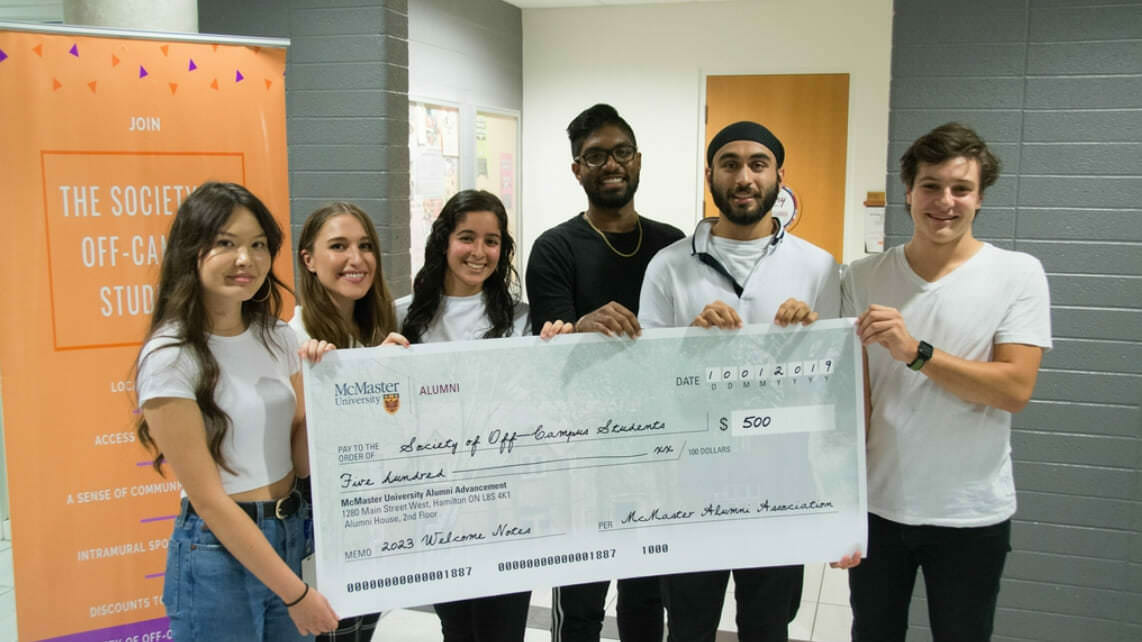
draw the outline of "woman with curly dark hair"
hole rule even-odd
[[[411,304],[406,299],[398,302],[398,316],[403,317],[402,332],[411,343],[421,343],[521,336],[528,333],[528,306],[519,300],[520,292],[518,276],[513,266],[514,242],[508,231],[508,220],[504,206],[496,196],[485,191],[463,190],[449,200],[433,224],[425,249],[424,266],[415,277]],[[440,618],[445,642],[522,642],[526,628],[530,591],[436,604],[434,608]],[[572,331],[572,324],[556,321],[544,325],[540,335],[545,339]]]
[[[271,267],[284,238],[265,205],[241,185],[211,182],[201,185],[181,204],[171,228],[162,266],[154,314],[136,365],[136,388],[142,413],[137,432],[141,443],[155,454],[156,471],[166,461],[183,486],[183,500],[169,544],[163,598],[175,640],[308,640],[311,634],[335,629],[337,617],[324,597],[300,579],[301,558],[305,548],[300,495],[294,488],[295,476],[308,476],[304,407],[297,341],[279,317],[282,285]]]
[[[412,343],[518,336],[526,334],[527,305],[521,302],[519,277],[513,265],[514,242],[507,230],[507,214],[500,200],[488,191],[464,190],[450,198],[433,224],[426,243],[424,265],[414,278],[412,298],[405,315],[403,304],[397,316],[403,316],[402,333]]]

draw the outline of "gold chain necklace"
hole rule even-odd
[[[613,253],[622,258],[631,258],[638,254],[643,240],[643,228],[641,224],[641,218],[636,215],[636,225],[639,233],[636,247],[629,253],[624,253],[617,250],[611,243],[600,229],[594,225],[587,213],[584,213],[583,216],[590,226],[602,239],[606,245]]]

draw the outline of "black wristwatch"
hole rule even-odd
[[[915,371],[919,371],[933,356],[933,347],[925,341],[921,340],[918,345],[916,358],[908,364],[909,368]]]

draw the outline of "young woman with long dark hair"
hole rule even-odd
[[[411,343],[422,343],[528,335],[528,312],[526,304],[521,302],[518,276],[513,266],[514,242],[508,231],[507,214],[501,201],[489,192],[464,189],[449,200],[433,224],[425,249],[424,265],[414,279],[412,299],[398,302],[398,316],[403,318],[402,333]],[[530,591],[489,597],[434,604],[440,618],[445,642],[522,642],[526,628]],[[556,321],[543,325],[541,338],[572,332],[573,324]]]
[[[156,471],[166,461],[183,486],[184,495],[169,545],[163,596],[175,640],[308,640],[312,634],[335,629],[337,617],[324,597],[300,579],[301,559],[305,548],[300,495],[294,488],[295,476],[308,476],[304,407],[297,340],[279,317],[282,284],[271,269],[282,242],[282,232],[263,203],[241,185],[211,182],[199,186],[180,206],[168,236],[153,317],[137,362],[136,388],[142,413],[137,432],[141,443],[154,453]]]

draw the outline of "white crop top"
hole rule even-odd
[[[215,401],[230,418],[230,424],[220,450],[225,462],[236,474],[218,467],[223,487],[227,494],[235,494],[268,485],[285,477],[293,468],[290,443],[291,427],[296,401],[290,377],[299,370],[298,342],[293,331],[284,323],[276,321],[271,333],[277,347],[266,349],[253,325],[241,334],[233,337],[208,335],[208,345],[219,365],[220,375],[214,394]],[[195,399],[195,388],[200,376],[200,368],[187,346],[170,347],[175,341],[173,327],[157,331],[140,353],[137,382],[140,408],[150,399],[165,398]]]

